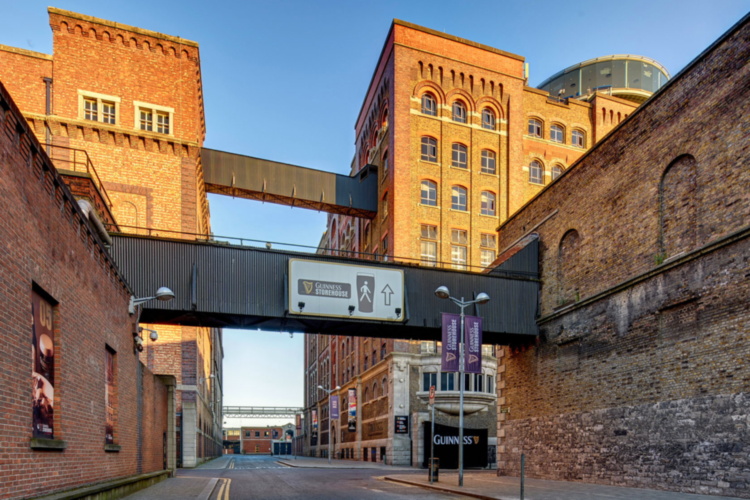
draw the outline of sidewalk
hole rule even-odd
[[[351,460],[332,459],[330,465],[327,458],[303,457],[305,456],[293,457],[283,456],[285,457],[277,457],[276,462],[289,467],[304,468],[323,468],[346,469],[380,469],[386,471],[412,471],[417,470],[413,467],[407,466],[397,466],[387,465],[381,462],[374,462]]]
[[[618,487],[584,483],[530,479],[526,478],[524,500],[730,500],[738,498],[734,497],[680,493],[634,488]],[[443,491],[486,500],[520,500],[520,483],[517,477],[496,476],[494,471],[470,471],[464,473],[464,487],[458,487],[458,473],[439,471],[439,481],[430,485],[426,469],[420,475],[397,475],[390,474],[382,479],[394,482]]]

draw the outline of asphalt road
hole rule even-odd
[[[294,468],[278,464],[273,456],[246,456],[238,455],[227,469],[194,469],[189,472],[191,476],[217,477],[219,481],[209,500],[242,500],[246,499],[281,500],[360,500],[379,499],[408,500],[419,499],[454,500],[462,497],[384,481],[377,479],[384,475],[385,471],[374,469],[334,469]]]

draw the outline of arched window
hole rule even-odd
[[[387,377],[384,377],[382,381],[381,388],[381,395],[383,396],[387,395],[388,391],[387,382]]]
[[[435,182],[428,180],[422,180],[421,183],[421,196],[420,200],[421,204],[431,206],[437,206],[437,185]]]
[[[481,172],[488,174],[496,174],[496,152],[489,150],[482,150],[481,155]]]
[[[461,100],[457,100],[453,102],[452,109],[452,120],[459,123],[467,123],[467,109],[465,104]]]
[[[585,135],[583,131],[579,130],[573,130],[572,135],[572,145],[576,147],[585,148]]]
[[[382,165],[382,176],[383,178],[387,177],[389,168],[389,162],[388,155],[387,151],[383,153],[381,165]]]
[[[377,382],[374,382],[373,384],[372,391],[373,399],[379,398],[378,397],[378,386]]]
[[[481,124],[482,128],[490,130],[495,130],[496,126],[496,117],[494,111],[490,108],[485,107],[482,111],[482,122]]]
[[[437,105],[436,100],[433,94],[427,92],[422,95],[421,104],[421,112],[426,115],[431,116],[437,116]]]
[[[558,282],[560,293],[558,301],[561,306],[579,300],[579,295],[578,285],[576,278],[579,274],[577,269],[579,258],[580,237],[575,228],[567,231],[561,239],[558,254]]]
[[[384,128],[388,126],[388,108],[386,105],[383,109],[381,120],[381,128]]]
[[[529,119],[528,124],[528,135],[541,138],[542,136],[542,122],[536,119]]]
[[[481,209],[480,213],[483,215],[487,215],[494,216],[496,213],[496,198],[495,194],[489,191],[481,191]]]
[[[364,398],[363,398],[365,402],[369,401],[369,388],[365,388],[364,391]]]
[[[697,243],[697,164],[694,157],[685,154],[672,162],[665,170],[659,186],[659,207],[660,227],[659,240],[660,246],[659,250],[663,258],[670,257],[694,248]]]
[[[561,165],[557,164],[554,164],[551,170],[552,179],[554,180],[558,178],[562,173],[564,169]]]
[[[451,208],[454,210],[467,211],[467,191],[465,187],[459,186],[452,186],[451,191]]]
[[[554,142],[564,143],[564,130],[562,126],[557,124],[553,124],[550,128],[550,140]]]
[[[465,145],[458,143],[452,143],[452,161],[451,166],[453,167],[466,169],[468,165],[467,162],[467,148]]]
[[[437,162],[437,139],[427,136],[423,136],[421,139],[421,160],[426,161],[433,162]]]
[[[529,165],[529,182],[539,184],[543,184],[543,172],[544,170],[542,165],[538,160],[533,160]]]

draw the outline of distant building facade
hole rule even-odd
[[[498,255],[497,226],[562,174],[595,143],[637,108],[638,103],[597,88],[577,99],[527,86],[523,57],[401,21],[393,21],[355,125],[356,151],[352,164],[352,174],[371,163],[379,168],[378,215],[372,220],[330,214],[319,251],[339,255],[434,266],[461,271],[480,271],[492,265]],[[306,337],[305,433],[307,453],[324,457],[328,452],[328,396],[318,386],[336,390],[344,414],[351,391],[355,395],[356,425],[350,426],[346,414],[331,425],[336,457],[384,461],[395,464],[416,464],[425,462],[425,423],[431,420],[427,400],[430,385],[436,386],[437,423],[455,428],[458,424],[458,375],[440,372],[440,343],[321,335]],[[467,377],[466,427],[487,431],[487,449],[482,452],[494,458],[498,415],[497,354],[495,346],[486,346],[481,375]],[[396,430],[404,421],[408,422],[406,434]],[[659,71],[666,77],[666,70],[654,62]]]

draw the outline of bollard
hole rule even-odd
[[[525,454],[521,454],[521,461],[520,482],[520,500],[524,500],[524,486],[525,464]]]

